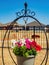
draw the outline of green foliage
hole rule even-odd
[[[33,47],[32,49],[33,55],[36,56],[37,52]]]
[[[28,57],[29,55],[27,51],[26,53],[24,53],[23,57],[24,55],[24,57]]]
[[[32,55],[36,56],[37,53],[35,49],[33,47],[31,50],[26,48],[25,46],[20,47],[16,46],[13,48],[13,52],[15,55],[27,57],[30,55]]]
[[[20,46],[20,51],[19,51],[21,56],[25,55],[23,54],[26,53],[26,48],[27,47],[23,46],[21,48]]]
[[[19,50],[20,50],[18,46],[17,46],[13,48],[13,52],[15,55],[19,55],[20,54]]]

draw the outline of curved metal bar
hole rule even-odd
[[[46,53],[43,60],[42,59],[42,63],[39,65],[42,65],[45,59],[46,59],[45,65],[47,64],[48,56],[48,41],[47,36],[45,31],[44,31],[46,38],[46,40],[47,44],[46,42],[47,48],[46,49]]]
[[[8,41],[7,40],[8,45],[8,49],[10,56],[13,61],[15,65],[17,65],[13,58],[9,48],[9,41]],[[9,29],[8,36],[8,40],[9,40],[10,30]],[[16,22],[13,22],[13,26],[14,24]],[[10,29],[10,27],[8,28]],[[12,23],[11,22],[11,24],[12,24]]]
[[[20,16],[13,21],[13,22],[18,20],[19,19],[23,17],[29,17],[34,19],[35,21],[36,19],[36,23],[37,22],[42,26],[40,22],[34,17],[29,15],[25,16],[21,15],[23,16]]]
[[[17,65],[13,58],[9,48],[9,41],[8,41],[7,40],[8,45],[8,49],[10,56],[13,61],[15,65]],[[9,40],[10,30],[9,32],[8,35],[8,40]]]
[[[35,16],[35,12],[33,11],[31,12],[32,16]]]
[[[27,14],[30,14],[31,10],[29,9],[27,9]]]
[[[47,55],[45,65],[47,64],[48,58],[48,49],[47,51]]]
[[[13,58],[9,48],[9,41],[8,41],[7,40],[8,45],[8,49],[10,56],[13,61],[15,65],[17,65]],[[8,40],[9,40],[10,30],[9,29],[8,36]],[[15,21],[11,23],[10,26],[13,24],[14,26]],[[8,28],[10,29],[10,27]],[[13,27],[13,26],[12,25],[12,27]]]
[[[46,34],[46,30],[45,33],[47,44],[46,42],[47,46],[47,50],[46,48],[47,53],[45,54],[47,54],[46,59],[45,65],[47,64],[48,56],[48,39]]]
[[[7,30],[4,36],[2,44],[2,59],[3,65],[5,65],[3,53],[4,42],[6,35],[8,31],[9,30]]]
[[[16,13],[18,17],[19,16],[22,14],[19,12]]]
[[[6,35],[8,31],[7,29],[6,31],[3,39],[2,46],[2,61],[3,65],[5,65],[4,58],[3,47],[4,49],[4,42]],[[12,21],[12,23],[13,23],[13,22]],[[10,23],[10,25],[11,25],[11,24]]]
[[[24,9],[22,9],[21,12],[21,14],[25,15],[24,14]]]
[[[43,59],[41,64],[39,65],[42,65],[47,55],[48,54],[45,54],[44,59]],[[46,53],[47,53],[47,52],[46,51]]]

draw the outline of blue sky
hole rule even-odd
[[[31,11],[35,11],[36,15],[35,17],[42,23],[47,24],[49,24],[49,0],[0,0],[0,23],[5,23],[13,21],[16,17],[16,12],[19,11],[24,8],[24,2],[27,2],[28,6],[28,7]]]

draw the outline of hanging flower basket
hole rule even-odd
[[[16,40],[12,40],[13,45],[12,49],[13,47],[13,52],[17,57],[17,64],[20,65],[34,65],[34,60],[36,56],[38,50],[39,52],[41,50],[41,46],[36,43],[35,41],[31,41],[31,40],[27,38],[28,39],[21,39],[17,41]]]

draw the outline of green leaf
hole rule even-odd
[[[36,56],[37,52],[33,47],[32,51],[34,56]]]
[[[29,55],[32,55],[33,54],[32,50],[29,50],[27,51]]]
[[[23,54],[24,57],[28,57],[29,55],[27,51],[25,54]]]
[[[13,52],[15,55],[19,55],[19,47],[17,46],[13,48]]]

